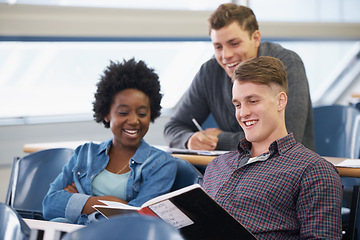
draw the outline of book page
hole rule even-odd
[[[194,222],[186,215],[179,209],[169,200],[166,200],[159,203],[154,204],[148,207],[162,219],[167,222],[169,223],[178,229],[194,224]]]
[[[132,210],[138,210],[142,209],[140,207],[136,207],[128,205],[123,203],[111,201],[102,200],[98,200],[101,202],[105,204],[107,206],[101,205],[93,205],[93,207],[98,207],[96,206],[111,208],[125,209]]]
[[[170,199],[170,198],[181,194],[189,191],[196,188],[201,188],[200,184],[194,184],[189,186],[188,186],[168,193],[154,198],[149,200],[142,205],[142,207],[150,206],[151,205],[155,203],[160,202],[164,200]]]
[[[159,196],[149,200],[146,202],[140,207],[136,207],[125,204],[118,202],[102,200],[98,200],[101,202],[105,204],[107,206],[101,205],[94,205],[91,207],[95,207],[99,206],[109,208],[114,208],[132,210],[139,210],[144,207],[169,199],[172,197],[176,196],[189,191],[196,188],[200,188],[202,187],[198,184],[195,184],[188,186],[178,190]]]

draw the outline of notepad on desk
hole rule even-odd
[[[172,148],[165,146],[161,146],[157,145],[153,147],[155,147],[172,154],[191,154],[195,155],[214,156],[218,156],[225,153],[229,152],[230,151],[225,151],[215,150],[211,151],[201,150],[193,150],[176,148]]]
[[[345,160],[337,164],[336,163],[336,167],[340,167],[355,168],[360,168],[360,160],[356,159],[345,159]]]

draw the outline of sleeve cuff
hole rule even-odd
[[[74,193],[70,198],[66,207],[65,213],[65,217],[71,221],[73,222],[77,222],[81,214],[83,208],[86,202],[90,197],[89,195]]]

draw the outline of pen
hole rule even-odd
[[[192,121],[200,132],[206,137],[208,136],[204,133],[204,131],[197,121],[196,120],[195,118],[192,118]]]

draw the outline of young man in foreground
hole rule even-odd
[[[207,167],[204,178],[203,187],[214,199],[259,239],[341,239],[341,215],[342,193],[341,180],[335,167],[317,154],[297,142],[292,133],[288,133],[285,124],[285,110],[288,97],[287,74],[284,66],[280,60],[272,57],[259,57],[244,62],[236,68],[233,78],[233,101],[236,118],[245,133],[245,139],[241,140],[236,151],[229,152],[214,159]]]

